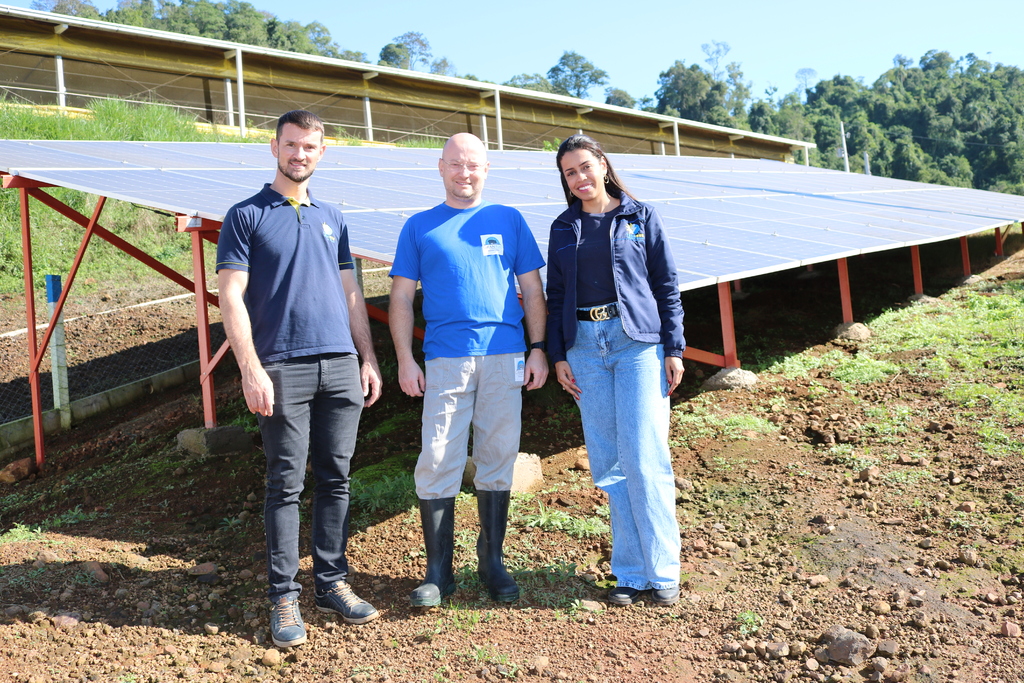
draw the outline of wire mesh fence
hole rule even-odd
[[[65,320],[69,392],[71,401],[88,397],[198,360],[198,338],[193,297],[185,296]],[[28,417],[32,412],[28,373],[29,351],[24,330],[6,331],[0,338],[0,424]],[[54,408],[49,352],[42,361],[40,378],[43,410]],[[214,352],[225,339],[218,311],[211,311],[211,335]],[[37,332],[40,341],[44,329]]]

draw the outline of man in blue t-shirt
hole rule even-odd
[[[427,558],[426,580],[409,596],[413,606],[433,606],[455,591],[453,568],[454,505],[464,470],[470,427],[473,431],[475,480],[481,529],[477,545],[479,575],[494,600],[509,603],[519,598],[519,588],[504,567],[502,551],[513,472],[520,441],[522,386],[532,390],[543,386],[549,370],[543,342],[546,312],[539,269],[545,264],[532,234],[518,210],[481,201],[488,165],[484,144],[472,134],[460,133],[446,141],[438,166],[447,197],[444,203],[411,217],[402,230],[391,275],[390,325],[398,359],[400,387],[410,396],[424,396],[422,448],[415,472]],[[413,304],[418,280],[423,288],[425,374],[412,354]],[[524,319],[531,346],[527,352],[523,327]],[[523,297],[521,306],[516,293],[516,279]]]
[[[356,595],[346,581],[349,567],[345,556],[349,516],[349,472],[361,410],[380,398],[381,382],[362,293],[357,285],[345,221],[339,209],[314,199],[308,191],[309,180],[324,153],[323,122],[312,112],[295,110],[280,117],[270,151],[277,160],[276,178],[256,195],[232,207],[224,219],[218,243],[217,266],[220,304],[225,330],[241,372],[243,392],[249,410],[258,415],[267,464],[265,520],[272,640],[279,648],[305,643],[307,636],[297,601],[302,587],[296,580],[299,564],[299,498],[303,488],[308,454],[316,481],[312,525],[312,554],[316,605],[320,611],[340,614],[347,623],[363,624],[379,616],[376,609]]]

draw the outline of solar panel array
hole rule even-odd
[[[684,290],[864,253],[951,239],[1007,225],[1024,217],[1024,197],[853,174],[765,160],[615,154],[610,160],[634,195],[656,206],[663,219]],[[185,215],[221,220],[231,205],[245,199],[273,178],[274,160],[267,145],[232,143],[190,143],[63,141],[0,141],[0,170],[40,181]],[[338,204],[346,214],[354,254],[391,263],[402,224],[408,216],[444,201],[443,187],[437,172],[438,150],[365,147],[330,147],[309,186],[317,198]],[[545,252],[550,223],[566,207],[552,152],[491,152],[485,200],[518,207]]]

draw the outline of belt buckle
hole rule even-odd
[[[602,306],[600,307],[590,309],[590,317],[592,321],[605,321],[610,319],[609,306]]]

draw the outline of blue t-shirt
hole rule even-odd
[[[348,308],[339,270],[354,268],[350,252],[347,228],[341,212],[335,206],[318,202],[309,194],[309,205],[299,205],[298,210],[267,184],[261,192],[231,208],[225,218],[219,235],[216,269],[244,270],[250,274],[244,301],[251,321],[254,346],[261,363],[326,353],[357,353],[351,338]]]
[[[442,204],[410,217],[402,229],[390,275],[421,281],[423,293],[423,313],[426,323],[424,350],[426,359],[525,352],[522,307],[519,302],[514,277],[543,267],[544,262],[535,240],[520,212],[512,207],[482,203],[470,209],[461,210]]]

